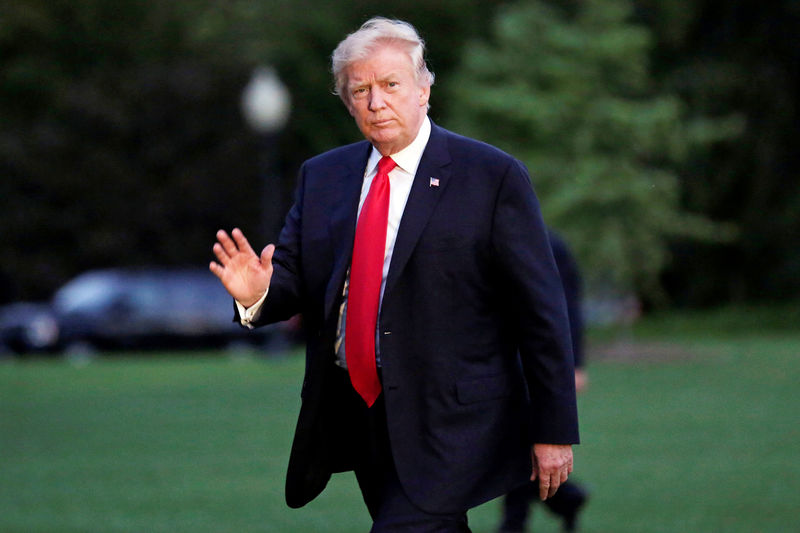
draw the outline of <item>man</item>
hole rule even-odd
[[[291,508],[303,506],[322,492],[332,472],[354,471],[373,522],[372,531],[468,531],[465,511],[533,478],[540,480],[541,498],[551,497],[572,470],[571,444],[578,441],[572,359],[564,297],[543,222],[524,165],[499,150],[441,129],[426,117],[433,76],[425,64],[423,42],[410,24],[374,17],[338,45],[331,60],[338,93],[366,140],[335,149],[306,161],[300,171],[296,197],[277,243],[256,254],[240,230],[218,231],[211,268],[237,302],[237,315],[244,325],[257,326],[302,313],[308,341],[301,407],[287,474],[286,499]]]

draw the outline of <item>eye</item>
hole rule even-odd
[[[364,97],[367,93],[367,88],[365,87],[358,87],[352,90],[352,96],[355,98],[359,98]]]

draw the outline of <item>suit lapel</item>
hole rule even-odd
[[[356,150],[354,154],[332,170],[332,178],[337,180],[341,183],[339,200],[332,213],[329,229],[334,258],[331,276],[326,289],[324,310],[326,317],[330,313],[339,295],[351,258],[353,246],[358,206],[363,180],[364,171],[371,148],[368,142],[363,142],[363,149]]]
[[[431,135],[418,167],[399,227],[384,291],[384,296],[388,294],[405,266],[423,230],[439,199],[446,189],[451,174],[450,159],[445,131],[432,123]]]

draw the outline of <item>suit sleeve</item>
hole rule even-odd
[[[253,322],[254,327],[280,321],[287,320],[301,311],[301,304],[304,291],[302,282],[301,269],[302,263],[301,248],[303,199],[305,168],[305,164],[300,172],[294,203],[286,217],[283,228],[280,233],[273,258],[273,272],[267,296],[263,303],[258,319]]]
[[[584,349],[583,334],[584,326],[583,313],[581,308],[582,282],[580,271],[575,258],[564,240],[559,237],[555,232],[549,230],[548,234],[555,260],[561,279],[564,290],[569,320],[572,349],[575,369],[582,368],[584,361]]]
[[[513,328],[531,402],[530,415],[533,443],[570,444],[579,442],[574,379],[574,366],[564,293],[537,200],[526,169],[520,162],[513,160],[507,170],[499,188],[495,206],[492,233],[493,252],[500,266],[498,285],[505,294],[503,300],[510,308],[506,310]]]

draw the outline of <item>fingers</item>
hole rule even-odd
[[[230,262],[231,258],[224,248],[220,243],[215,243],[212,248],[214,254],[217,258],[219,262],[222,266],[215,264],[221,269]],[[211,271],[216,273],[213,267]]]
[[[552,495],[551,492],[551,484],[549,480],[540,479],[539,486],[539,494],[540,500],[544,501],[545,500],[555,494],[556,489],[552,489]]]
[[[531,476],[531,480],[539,479],[539,497],[544,500],[554,495],[561,484],[566,481],[573,468],[573,458],[571,446],[564,445],[535,444],[532,450],[533,471]]]
[[[226,267],[234,256],[240,253],[251,255],[255,255],[255,253],[244,235],[239,228],[234,228],[229,236],[225,231],[220,229],[216,234],[217,242],[213,245],[212,249],[222,267]],[[210,266],[212,272],[219,275],[217,270]]]
[[[558,483],[554,484],[551,476],[548,472],[540,471],[541,466],[535,453],[532,450],[532,456],[533,466],[530,480],[533,482],[539,479],[539,498],[543,501],[555,494],[558,487]]]
[[[238,250],[235,243],[225,231],[220,229],[216,234],[217,242],[214,246],[215,253],[219,258],[219,254],[217,251],[218,248],[222,250],[226,255],[230,256],[236,253]]]
[[[247,253],[255,255],[253,250],[246,238],[239,228],[234,228],[229,236],[225,231],[220,229],[216,234],[217,242],[214,246],[214,252],[222,261],[223,259],[219,255],[231,257],[238,253]]]
[[[566,482],[569,476],[566,469],[551,475],[539,474],[539,498],[543,501],[554,496],[560,486]]]
[[[542,501],[554,496],[561,484],[563,484],[567,479],[566,471],[558,472],[552,475],[539,474],[539,496]]]
[[[234,228],[232,231],[232,235],[236,245],[241,252],[256,255],[242,231],[238,228]]]

